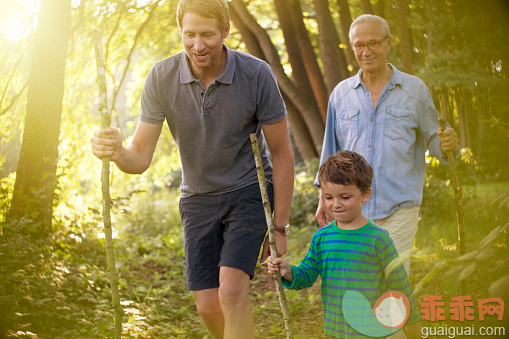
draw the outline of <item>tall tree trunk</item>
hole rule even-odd
[[[253,33],[246,25],[238,14],[236,10],[230,4],[229,7],[230,17],[235,26],[241,34],[242,40],[245,44],[250,54],[262,60],[267,60],[267,59],[256,37]]]
[[[427,17],[428,15],[427,22],[428,20],[427,27],[427,31],[426,60],[426,64],[430,65],[429,64],[432,58],[433,52],[433,36],[434,38],[432,19],[432,12],[429,8],[427,11]]]
[[[477,136],[475,154],[477,159],[479,163],[482,163],[484,157],[483,146],[483,140],[485,140],[485,121],[486,117],[485,110],[485,105],[484,100],[481,95],[477,95],[476,100],[477,98]]]
[[[71,17],[71,8],[69,0],[46,0],[41,3],[38,26],[35,34],[33,56],[28,91],[27,108],[22,145],[11,206],[9,213],[9,219],[25,216],[40,222],[42,228],[38,234],[42,235],[51,233],[52,210],[58,155],[58,147],[64,88],[64,76]]]
[[[408,16],[408,0],[398,0],[399,31],[401,46],[401,52],[403,64],[403,71],[409,74],[412,74],[412,46],[410,34],[407,20]]]
[[[328,0],[313,0],[318,25],[319,35],[319,42],[323,65],[325,72],[326,85],[329,93],[330,94],[336,85],[341,81],[349,76],[346,58],[343,52],[339,47],[340,41],[335,25],[330,12]]]
[[[385,18],[385,0],[378,0],[375,5],[375,14],[381,17]]]
[[[343,40],[347,46],[346,55],[347,61],[354,71],[358,69],[353,50],[350,47],[350,43],[349,32],[352,21],[351,13],[350,12],[348,0],[337,0],[337,5],[339,9],[339,14],[340,22],[342,33]]]
[[[459,88],[457,88],[455,92],[455,96],[454,97],[455,101],[458,120],[460,148],[462,148],[466,147],[466,134],[465,123],[463,114],[462,110],[461,97],[461,93]]]
[[[282,95],[286,105],[288,116],[288,120],[296,148],[303,160],[304,159],[310,159],[318,156],[318,152],[316,150],[308,129],[300,113],[282,89],[281,88]],[[263,60],[266,60],[265,56],[256,37],[249,29],[240,18],[234,8],[230,6],[230,16],[235,26],[239,31],[249,53]]]
[[[328,99],[327,89],[325,85],[322,73],[320,69],[314,49],[305,26],[300,3],[300,0],[289,0],[288,4],[291,15],[296,31],[296,35],[306,70],[313,92],[316,101],[323,121],[325,124]]]
[[[470,113],[471,109],[471,95],[468,91],[464,90],[461,93],[462,110],[463,114],[465,127],[466,136],[466,142],[465,146],[468,147],[472,147],[471,123]]]
[[[297,34],[295,26],[290,13],[289,7],[286,0],[274,0],[275,9],[278,16],[280,27],[283,33],[286,48],[289,60],[292,70],[292,79],[296,86],[310,105],[314,105],[318,111],[318,109],[306,70],[298,41],[296,37]]]
[[[365,14],[373,14],[375,13],[372,5],[370,1],[371,0],[360,0],[360,4],[362,12]]]
[[[242,0],[233,0],[229,3],[234,11],[236,11],[237,15],[255,36],[269,64],[277,77],[280,88],[284,91],[301,114],[304,121],[305,121],[311,135],[315,149],[318,150],[322,147],[324,128],[324,124],[318,111],[314,106],[307,102],[293,82],[288,78],[284,70],[275,47],[271,41],[266,31],[258,24],[256,20],[251,14]]]
[[[317,150],[313,145],[313,141],[310,134],[305,122],[297,108],[293,104],[283,90],[282,95],[286,104],[287,111],[290,128],[295,145],[302,159],[306,160],[314,158],[321,156]]]

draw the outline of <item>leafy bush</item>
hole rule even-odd
[[[314,217],[318,204],[318,189],[313,183],[319,167],[319,159],[317,158],[303,162],[295,167],[295,184],[291,209],[290,218],[290,222],[292,226],[316,224],[316,221]]]

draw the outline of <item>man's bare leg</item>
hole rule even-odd
[[[218,339],[222,339],[224,336],[225,320],[221,308],[219,301],[218,292],[219,288],[215,288],[211,289],[202,290],[198,291],[194,291],[195,301],[198,311],[200,316],[204,322],[207,328],[214,337]]]
[[[249,284],[250,278],[247,273],[238,269],[224,266],[220,268],[220,285],[218,293],[219,299],[225,322],[224,339],[236,338],[254,338],[254,325],[249,298]]]

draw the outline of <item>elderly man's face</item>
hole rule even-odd
[[[391,46],[391,37],[386,37],[379,22],[373,22],[371,23],[362,23],[355,26],[352,32],[352,44],[358,46],[354,50],[356,59],[359,65],[365,72],[371,73],[384,72],[387,61],[386,58]],[[369,47],[364,44],[378,45],[376,42],[381,42],[379,49]]]

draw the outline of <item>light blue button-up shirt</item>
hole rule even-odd
[[[397,70],[393,65],[389,64],[393,71],[392,77],[383,90],[374,108],[371,94],[361,80],[362,68],[358,74],[339,83],[331,94],[329,101],[325,134],[320,163],[324,162],[326,158],[340,150],[351,150],[363,155],[373,168],[372,197],[363,207],[363,214],[372,219],[380,219],[390,216],[401,207],[411,207],[420,206],[422,199],[425,169],[425,150],[429,150],[431,155],[445,163],[436,132],[439,127],[439,116],[427,87],[420,79]]]

